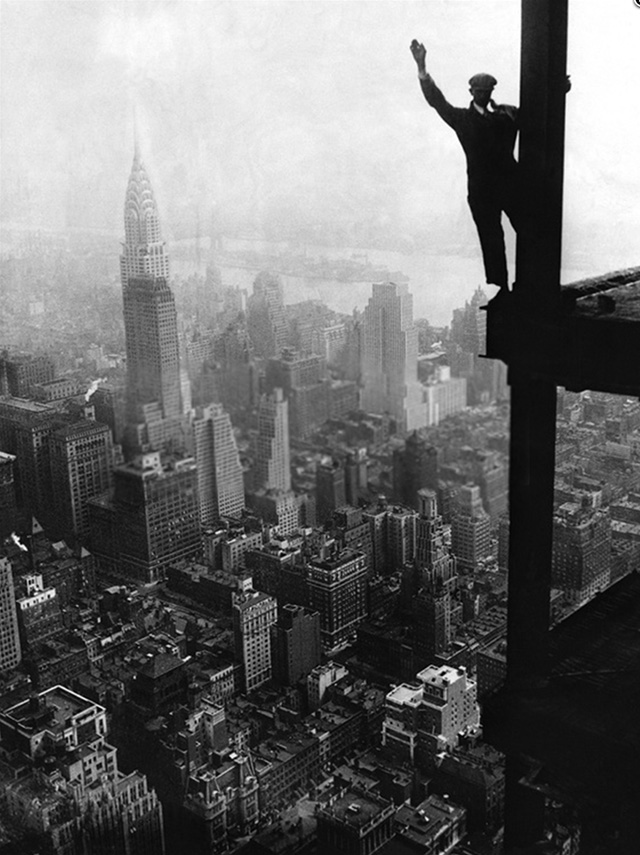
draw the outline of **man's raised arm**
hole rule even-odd
[[[423,44],[414,39],[411,43],[410,48],[418,69],[418,75],[421,87],[425,98],[430,106],[434,108],[445,122],[451,126],[455,125],[456,108],[449,104],[441,91],[426,70],[426,48]]]

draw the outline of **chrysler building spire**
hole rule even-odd
[[[162,239],[156,201],[148,175],[140,155],[138,141],[136,132],[133,163],[127,187],[124,207],[125,237],[121,259],[121,281],[124,288],[131,277],[145,275],[168,278],[169,272],[169,261],[165,243]]]

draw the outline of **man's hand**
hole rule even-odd
[[[425,70],[426,52],[425,46],[414,39],[411,43],[410,49],[419,70]]]

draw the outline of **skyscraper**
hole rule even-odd
[[[14,465],[16,458],[14,455],[0,451],[0,539],[4,538],[17,528],[17,509],[16,488],[14,476]]]
[[[9,670],[16,667],[20,662],[21,656],[21,650],[11,561],[6,557],[0,557],[0,671]]]
[[[571,602],[580,603],[590,598],[609,585],[611,572],[611,522],[607,511],[597,508],[584,507],[576,503],[566,502],[556,510],[553,520],[553,550],[552,579],[554,584],[561,588]]]
[[[213,404],[198,411],[192,423],[195,457],[197,466],[200,519],[203,526],[210,526],[222,517],[239,515],[245,505],[243,472],[229,416],[219,404]]]
[[[316,612],[312,612],[300,606],[289,603],[282,608],[277,623],[271,628],[272,638],[273,670],[275,678],[285,685],[294,685],[321,662],[320,628],[320,615]]]
[[[277,604],[275,599],[262,592],[251,591],[237,597],[233,607],[233,618],[236,658],[244,667],[244,690],[249,692],[271,679],[272,675],[271,636],[271,626],[277,621]]]
[[[152,187],[136,143],[132,169],[127,188],[124,207],[125,237],[121,258],[121,275],[127,364],[125,445],[129,456],[149,448],[158,449],[183,440],[180,422],[184,411],[180,366],[176,311],[174,297],[168,283],[169,261],[165,243],[162,239],[157,207]]]
[[[247,302],[247,310],[248,330],[256,355],[263,358],[279,355],[281,351],[287,344],[287,328],[282,285],[278,277],[268,272],[261,272],[254,281],[253,292]]]
[[[265,380],[266,384],[266,391],[271,392],[275,388],[281,388],[289,404],[289,419],[291,436],[303,439],[307,438],[325,422],[329,415],[330,384],[325,380],[326,368],[325,360],[317,354],[303,354],[285,347],[279,356],[270,358],[267,363]]]
[[[131,425],[147,421],[149,413],[145,413],[145,406],[155,404],[159,411],[157,415],[163,419],[177,419],[182,415],[180,366],[177,319],[174,296],[165,278],[157,278],[150,275],[138,276],[127,279],[123,287],[123,300],[127,365],[127,420]]]
[[[322,645],[326,652],[332,650],[348,640],[355,632],[359,624],[366,620],[367,610],[366,596],[367,590],[367,559],[364,553],[348,549],[341,550],[335,546],[331,554],[326,554],[329,550],[324,549],[319,557],[309,562],[307,582],[310,608],[320,613]]]
[[[413,323],[412,297],[406,284],[396,284],[387,282],[374,284],[372,295],[364,312],[361,380],[363,385],[361,404],[365,411],[378,414],[388,413],[396,422],[399,431],[409,431],[424,426],[426,422],[426,413],[423,389],[417,378],[418,341],[416,328]]]
[[[169,274],[169,260],[166,249],[166,244],[162,239],[157,206],[153,190],[147,173],[140,156],[139,149],[136,142],[132,167],[126,191],[124,211],[125,235],[120,262],[122,288],[125,288],[131,278],[149,275],[153,277],[167,278]]]
[[[316,516],[318,524],[324,524],[330,517],[335,510],[346,505],[345,469],[342,462],[333,458],[328,458],[319,462],[316,468]]]
[[[412,589],[414,648],[416,663],[421,668],[431,663],[435,656],[444,652],[451,640],[451,596],[456,586],[456,561],[446,544],[442,519],[437,510],[436,495],[432,490],[423,489],[418,492],[419,516],[416,522],[416,555],[414,569],[414,585]]]
[[[54,508],[56,534],[67,539],[85,538],[88,532],[88,500],[108,490],[110,486],[113,461],[112,436],[108,426],[85,419],[54,431],[50,439],[50,457],[52,486],[55,497]]]
[[[0,379],[6,382],[7,391],[9,395],[25,399],[31,395],[35,386],[42,383],[53,380],[55,373],[55,366],[49,357],[26,354],[10,355],[5,351],[0,358]]]
[[[263,396],[260,401],[258,412],[258,432],[254,470],[254,485],[258,489],[290,491],[291,486],[288,403],[284,398],[282,389],[276,388],[271,396]]]
[[[90,528],[91,534],[90,549],[105,569],[147,583],[162,579],[169,565],[181,559],[191,559],[197,556],[202,550],[198,509],[196,464],[193,458],[177,459],[170,457],[162,459],[159,452],[151,452],[140,456],[126,464],[115,468],[113,491],[89,501]]]
[[[393,453],[393,488],[395,498],[412,507],[418,508],[418,491],[422,488],[436,489],[438,481],[439,451],[424,437],[415,430],[406,440],[404,448],[395,449]]]
[[[236,319],[225,328],[216,338],[214,344],[214,357],[217,364],[216,378],[218,387],[219,399],[234,420],[240,420],[246,416],[246,411],[254,407],[258,399],[258,368],[255,361],[253,346],[244,321]]]
[[[465,485],[460,488],[457,501],[457,506],[453,514],[451,527],[452,549],[458,561],[459,566],[466,571],[474,571],[478,566],[478,562],[489,555],[491,548],[491,523],[490,518],[483,508],[479,486]]]
[[[56,415],[53,406],[19,398],[8,398],[0,399],[0,447],[3,451],[16,456],[15,468],[18,506],[27,513],[45,521],[49,521],[52,504],[49,451],[49,438],[56,422]]]

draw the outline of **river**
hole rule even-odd
[[[457,255],[434,255],[415,252],[409,253],[375,249],[341,248],[307,245],[297,250],[312,258],[326,258],[332,260],[364,258],[372,265],[403,273],[408,277],[408,287],[413,296],[414,318],[427,318],[431,324],[438,326],[449,325],[454,309],[463,306],[471,297],[478,286],[482,286],[489,298],[496,292],[495,286],[485,286],[479,248],[470,246],[468,253]],[[371,294],[371,281],[347,282],[311,277],[281,274],[286,304],[311,299],[319,299],[338,312],[351,313],[354,308],[363,309]],[[246,289],[250,294],[256,273],[261,269],[269,269],[269,256],[274,258],[273,271],[277,271],[277,255],[293,251],[290,243],[224,238],[224,249],[228,252],[249,251],[262,253],[265,263],[252,269],[219,265],[224,285]],[[173,256],[171,262],[172,272],[180,276],[204,272],[209,251],[198,253],[200,259]],[[577,271],[563,271],[563,281],[572,281],[588,274]]]

